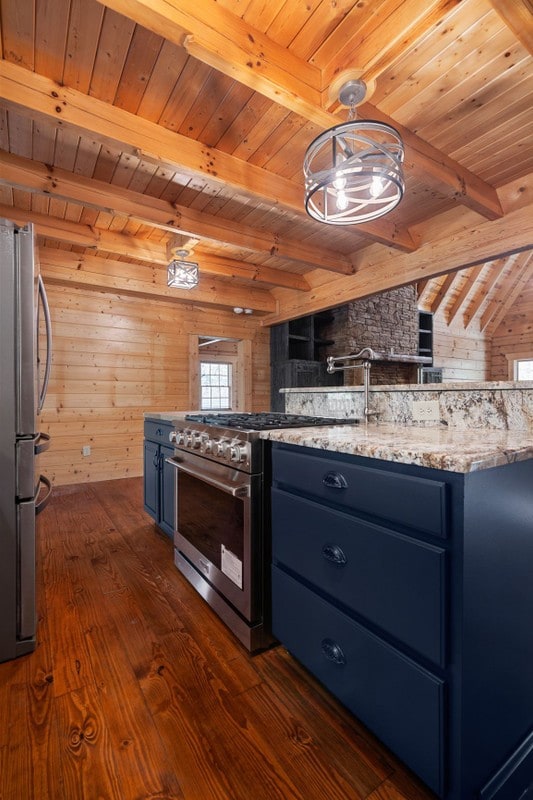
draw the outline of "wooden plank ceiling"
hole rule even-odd
[[[172,245],[192,240],[201,275],[199,288],[175,293],[176,299],[232,307],[249,286],[249,305],[271,322],[405,282],[418,282],[421,306],[434,309],[444,304],[450,318],[462,314],[468,327],[476,317],[482,329],[493,325],[505,304],[530,279],[533,206],[532,87],[533,14],[530,0],[307,0],[56,0],[1,0],[0,125],[0,215],[34,223],[49,263],[56,261],[58,282],[66,251],[74,251],[88,282],[107,260],[110,275],[121,276],[115,262],[150,266],[166,291],[165,267]],[[347,228],[322,225],[304,213],[302,163],[306,147],[322,130],[347,118],[336,100],[338,85],[347,77],[362,77],[371,93],[357,115],[392,122],[405,139],[406,194],[396,210],[380,220]]]

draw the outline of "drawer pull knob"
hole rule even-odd
[[[330,562],[336,565],[341,566],[346,565],[347,561],[346,555],[343,551],[340,546],[332,544],[325,544],[322,548],[322,554],[325,559]]]
[[[322,480],[323,484],[328,488],[341,489],[345,489],[349,486],[345,478],[342,474],[337,472],[332,471],[325,474]]]
[[[341,666],[346,664],[346,659],[343,650],[337,643],[330,639],[326,638],[321,643],[322,654],[330,661]]]

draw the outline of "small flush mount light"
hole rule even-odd
[[[233,311],[236,314],[244,314],[242,313],[249,315],[253,313],[253,310],[249,308],[235,307],[234,306]]]
[[[196,287],[199,280],[198,263],[182,260],[191,254],[186,250],[180,250],[175,253],[179,258],[171,261],[168,266],[167,281],[168,286],[176,288],[189,289]]]
[[[405,188],[402,167],[404,156],[404,146],[399,133],[391,126],[377,121],[356,119],[356,106],[362,102],[366,94],[366,84],[360,80],[350,80],[340,88],[339,101],[350,109],[348,121],[328,129],[313,140],[307,149],[303,167],[305,183],[305,207],[308,214],[316,220],[332,225],[349,225],[373,220],[393,210],[402,199]]]

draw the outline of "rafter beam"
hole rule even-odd
[[[342,276],[314,288],[304,301],[293,292],[279,292],[280,311],[264,320],[263,325],[276,324],[299,316],[324,310],[389,289],[395,288],[498,259],[515,253],[533,249],[533,233],[531,222],[533,207],[525,206],[501,219],[490,222],[484,222],[444,238],[423,244],[416,253],[395,255],[388,252],[386,257],[374,256],[365,260],[353,276]]]
[[[479,276],[484,268],[484,263],[482,263],[466,271],[467,278],[463,286],[451,307],[448,309],[447,318],[447,323],[449,326],[459,311],[463,303],[472,290]]]
[[[145,157],[158,163],[172,166],[175,170],[193,177],[200,175],[202,179],[222,187],[232,186],[254,201],[260,198],[274,207],[287,208],[303,215],[302,186],[294,182],[190,138],[167,129],[112,105],[88,96],[4,60],[0,60],[0,96],[8,103],[16,106],[24,114],[40,114],[52,119],[59,125],[71,126],[79,131],[89,132],[104,141],[110,141],[133,153],[138,157]],[[360,224],[357,231],[381,243],[408,251],[415,250],[416,244],[408,231],[385,219],[376,222]]]
[[[0,152],[0,184],[14,186],[28,191],[55,197],[99,210],[133,219],[145,225],[188,236],[231,244],[248,250],[302,263],[312,268],[319,268],[345,274],[353,273],[353,266],[349,258],[328,248],[317,246],[311,247],[302,242],[259,231],[249,226],[232,222],[209,214],[138,193],[97,180],[84,177],[12,154]]]
[[[480,327],[481,331],[486,330],[488,335],[492,335],[496,330],[528,281],[533,275],[533,256],[529,251],[518,256],[511,270],[504,280],[498,295],[495,300],[486,310],[483,314],[480,321]]]
[[[437,293],[436,297],[433,300],[431,306],[431,313],[435,314],[444,300],[449,290],[457,277],[458,271],[453,273],[449,273],[445,278]]]
[[[5,205],[0,205],[0,216],[5,216],[20,224],[33,223],[39,236],[68,244],[80,246],[112,254],[162,265],[168,265],[166,245],[137,237],[100,229],[81,224],[58,219],[50,216]],[[236,277],[258,283],[288,288],[300,291],[309,291],[309,285],[302,276],[270,268],[218,257],[206,253],[205,258],[198,249],[194,257],[200,262],[201,273],[229,277]]]
[[[479,310],[488,296],[492,288],[502,271],[506,268],[507,258],[501,258],[488,265],[488,272],[484,281],[478,288],[468,308],[463,316],[463,321],[465,329],[469,327]]]
[[[467,207],[490,220],[501,218],[504,213],[496,189],[438,149],[416,135],[371,104],[364,104],[360,109],[361,116],[386,123],[393,126],[400,134],[404,142],[406,153],[406,161],[419,181],[434,188],[442,194]]]
[[[200,265],[200,270],[219,277],[238,278],[273,286],[282,286],[305,292],[310,291],[310,285],[301,275],[285,272],[263,266],[250,264],[232,259],[222,258],[206,253],[202,253],[199,247],[194,254]]]
[[[323,109],[317,100],[305,91],[306,79],[301,78],[306,62],[291,56],[291,70],[286,69],[289,50],[281,49],[262,34],[244,23],[241,18],[225,10],[214,0],[98,0],[105,5],[180,46],[184,46],[191,55],[324,129],[339,123],[339,117]],[[495,189],[455,161],[367,103],[362,110],[365,116],[391,124],[399,130],[406,146],[408,167],[419,181],[426,184],[434,185],[447,196],[490,219],[498,218],[503,213]],[[422,24],[409,9],[411,3],[403,4],[409,13],[404,25],[413,24],[420,36],[433,22],[435,14],[445,14],[447,3],[433,0],[428,6],[431,12]],[[240,57],[234,53],[232,34],[234,26],[241,44],[248,39],[248,51]],[[256,41],[261,43],[256,62],[254,58]],[[327,89],[329,78],[322,79],[322,89]],[[274,73],[272,66],[275,62],[280,71]],[[450,9],[457,0],[449,0]],[[184,30],[191,35],[184,38]],[[374,78],[378,68],[374,64]],[[217,28],[216,20],[222,20]]]
[[[309,105],[320,107],[321,74],[318,68],[295,56],[286,48],[281,46],[260,31],[250,26],[240,17],[228,11],[219,3],[208,0],[99,0],[102,4],[127,17],[164,38],[184,47],[194,57],[298,113],[298,105],[303,109]]]

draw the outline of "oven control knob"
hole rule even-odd
[[[175,443],[177,440],[177,434],[175,430],[174,430],[169,433],[169,441]]]
[[[199,449],[201,445],[202,439],[201,435],[200,433],[196,431],[192,431],[190,437],[190,444],[189,446],[193,449]]]
[[[176,433],[175,438],[176,445],[181,446],[185,445],[186,438],[184,432],[180,431]]]
[[[216,451],[217,455],[223,458],[229,458],[229,452],[230,444],[228,440],[220,440],[217,445]]]
[[[201,441],[200,448],[202,453],[205,454],[211,454],[213,451],[213,442],[210,438],[206,438],[204,437]]]
[[[237,462],[241,462],[246,460],[246,448],[238,444],[233,444],[230,449],[230,455],[231,461]]]

